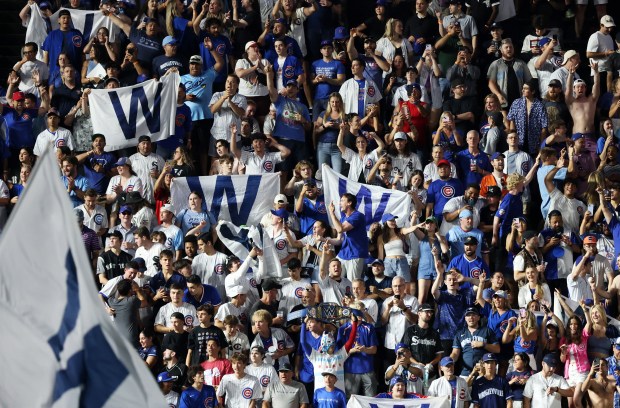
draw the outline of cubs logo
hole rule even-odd
[[[300,26],[302,23],[300,19],[298,18],[296,18],[293,23],[294,24],[298,26]]]
[[[184,321],[185,319],[185,325],[189,327],[192,327],[193,325],[194,317],[190,315],[186,315]]]
[[[454,197],[455,194],[455,190],[453,186],[449,185],[444,185],[441,190],[441,193],[444,198],[450,198]]]
[[[216,48],[217,53],[221,55],[223,55],[225,54],[226,46],[223,42],[222,44],[219,44]]]
[[[125,191],[128,193],[128,192],[132,192],[134,188],[134,186],[133,185],[129,185],[127,186]]]
[[[81,35],[74,35],[72,38],[72,42],[75,47],[80,48],[82,45],[82,40],[83,40]]]
[[[238,343],[236,343],[233,345],[233,349],[237,351],[240,351],[242,349],[242,345]]]
[[[31,117],[28,113],[24,113],[22,116],[22,119],[25,120],[30,120],[31,118]]]
[[[271,161],[268,160],[263,163],[263,169],[268,172],[272,172],[274,167],[272,161]]]
[[[100,225],[102,224],[103,220],[103,215],[101,214],[96,214],[94,218],[94,220],[95,224]]]
[[[64,139],[60,139],[56,140],[56,144],[55,142],[56,147],[61,147],[65,146],[66,143]]]
[[[412,382],[414,382],[418,381],[418,377],[414,374],[413,373],[409,373],[408,380]]]
[[[525,175],[526,174],[529,172],[530,169],[530,166],[528,161],[526,161],[521,164],[521,169]]]
[[[461,400],[465,400],[465,390],[463,389],[461,389],[459,393],[459,399]]]
[[[280,350],[284,350],[285,348],[284,342],[283,341],[279,341],[278,343],[277,341],[277,349]]]
[[[501,322],[499,327],[501,332],[504,333],[508,326],[509,321],[507,320],[505,320]]]
[[[177,127],[181,127],[185,125],[186,119],[185,115],[181,114],[178,114],[175,118],[175,126]]]
[[[275,245],[276,249],[280,250],[284,250],[286,247],[286,241],[284,240],[279,240],[275,242]]]
[[[270,381],[270,377],[266,375],[264,375],[260,377],[259,381],[262,387],[266,387],[269,385]]]
[[[300,299],[302,297],[303,289],[302,287],[297,287],[299,288],[296,288],[294,293],[296,297]]]
[[[324,202],[320,202],[317,207],[316,209],[318,213],[325,214],[327,213],[327,210]]]
[[[248,387],[243,389],[241,394],[244,399],[251,399],[253,395],[253,391],[252,389]]]
[[[584,211],[584,208],[580,206],[577,207],[577,212],[581,215],[583,215]]]
[[[214,272],[218,275],[222,275],[224,272],[224,265],[222,264],[216,264],[214,268]]]
[[[475,267],[471,269],[470,272],[472,278],[478,278],[480,276],[481,270],[479,267]]]
[[[205,408],[209,408],[210,407],[213,405],[213,397],[208,397],[204,400],[204,404]]]
[[[375,93],[375,88],[373,86],[369,86],[367,92],[368,96],[373,97],[374,97]]]
[[[255,279],[256,278],[250,278],[249,282],[252,287],[255,288],[257,287],[257,283]]]
[[[295,74],[295,71],[293,66],[286,66],[283,71],[285,78],[293,78]]]
[[[366,169],[370,169],[372,168],[374,164],[373,160],[369,159],[367,159],[366,162],[365,167]]]

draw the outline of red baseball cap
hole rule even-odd
[[[445,159],[438,160],[437,167],[444,166],[451,166],[451,163],[449,161]]]
[[[13,93],[12,98],[14,101],[18,101],[23,100],[25,99],[25,95],[24,93],[20,91],[17,91]]]

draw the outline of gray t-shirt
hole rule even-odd
[[[309,400],[305,388],[301,383],[294,381],[287,385],[284,384],[280,381],[275,381],[271,382],[264,395],[264,401],[272,402],[271,403],[272,408],[290,408],[299,407],[303,404],[308,404]]]
[[[138,312],[141,302],[136,296],[131,296],[122,299],[118,299],[114,297],[108,298],[108,303],[111,308],[115,310],[115,316],[114,323],[117,327],[126,337],[132,344],[137,344],[137,342],[139,331],[139,318]]]

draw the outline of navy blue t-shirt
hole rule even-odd
[[[489,380],[484,377],[477,378],[473,383],[471,396],[472,398],[471,402],[485,408],[505,408],[507,405],[507,400],[511,400],[513,398],[512,391],[506,379],[498,376],[496,376],[491,380]]]
[[[499,344],[492,330],[486,326],[479,328],[472,333],[470,331],[468,327],[464,327],[456,333],[453,343],[453,348],[461,350],[461,357],[463,365],[460,375],[463,376],[469,375],[476,363],[482,359],[483,355],[487,353],[485,347],[475,348],[471,346],[472,341],[480,341],[486,344]]]

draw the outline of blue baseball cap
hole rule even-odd
[[[538,40],[538,47],[542,47],[547,44],[551,42],[551,39],[548,37],[542,37],[542,38]]]
[[[174,380],[170,375],[168,372],[161,372],[157,377],[157,382],[160,383],[165,382],[169,382]]]
[[[127,205],[124,205],[120,207],[119,212],[120,213],[128,212],[133,213],[133,210],[131,206]]]
[[[177,45],[177,40],[172,36],[167,36],[163,39],[162,44],[162,46],[171,45]]]
[[[390,392],[392,388],[395,384],[400,383],[401,383],[405,384],[405,380],[404,380],[401,375],[393,377],[390,381],[389,388]]]
[[[483,362],[496,361],[497,361],[497,358],[494,353],[485,353],[483,357]]]
[[[346,28],[342,26],[335,28],[334,39],[335,40],[341,40],[349,38],[349,35]]]
[[[409,350],[409,347],[404,343],[397,343],[395,347],[395,353],[397,354],[400,350],[404,348],[405,349]]]
[[[382,216],[381,221],[383,223],[384,223],[388,221],[397,219],[398,217],[390,213],[386,213]]]
[[[558,361],[556,356],[554,354],[550,353],[546,355],[545,355],[542,361],[551,367],[555,367],[558,365]]]
[[[284,219],[288,219],[289,215],[288,211],[282,208],[281,209],[275,210],[271,210],[271,213],[274,215]]]
[[[380,259],[375,259],[371,262],[371,266],[375,264],[377,264],[384,265],[384,261]]]
[[[440,366],[445,366],[443,367],[450,365],[450,364],[454,364],[454,360],[450,357],[446,356],[447,357],[443,357],[440,361]]]
[[[322,48],[328,46],[332,47],[332,41],[328,40],[323,40],[322,42],[321,40],[320,47]]]
[[[494,160],[501,157],[501,158],[505,158],[504,154],[500,152],[495,152],[491,157],[491,158],[489,159]]]
[[[126,157],[122,157],[117,160],[117,162],[113,165],[116,166],[120,166],[127,165],[128,163],[128,158]]]
[[[473,217],[473,213],[469,210],[464,210],[459,213],[459,219],[470,217]]]
[[[298,82],[295,80],[288,80],[285,85],[286,86],[293,85],[298,86]]]
[[[131,260],[138,264],[138,271],[142,272],[146,272],[147,269],[146,264],[144,259],[140,257],[138,257]]]

